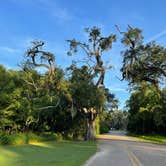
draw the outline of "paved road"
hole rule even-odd
[[[137,139],[132,138],[125,136],[125,132],[113,131],[108,134],[102,135],[99,136],[99,149],[97,153],[89,159],[85,165],[86,166],[166,166],[166,146],[164,145],[160,145],[144,142],[142,142]]]

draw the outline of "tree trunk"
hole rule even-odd
[[[95,126],[95,120],[90,120],[92,119],[87,118],[86,127],[86,138],[84,139],[89,140],[95,140],[96,139]]]

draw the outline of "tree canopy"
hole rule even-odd
[[[139,83],[143,81],[146,81],[153,85],[157,87],[162,81],[165,76],[166,78],[166,48],[162,46],[157,44],[153,41],[148,43],[144,43],[143,39],[142,32],[140,29],[129,26],[127,30],[127,32],[122,32],[119,30],[120,32],[123,36],[121,41],[127,48],[126,50],[122,52],[123,61],[123,65],[121,69],[123,79],[126,79],[130,84]]]

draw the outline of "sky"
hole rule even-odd
[[[46,42],[45,50],[55,53],[56,60],[56,64],[64,68],[70,65],[73,59],[80,59],[79,54],[69,58],[66,54],[68,47],[66,40],[75,38],[82,41],[86,41],[87,37],[84,32],[84,28],[89,27],[96,26],[100,27],[104,36],[114,33],[117,34],[117,42],[114,44],[112,49],[104,55],[104,60],[108,61],[115,67],[106,73],[105,84],[120,102],[120,109],[123,109],[126,101],[130,95],[127,82],[118,80],[121,76],[120,69],[122,65],[122,59],[121,52],[126,50],[120,42],[121,37],[116,30],[115,25],[116,23],[124,32],[126,29],[128,24],[134,27],[137,27],[143,30],[144,39],[145,43],[154,40],[160,44],[165,45],[166,37],[166,27],[165,16],[166,0],[89,0],[91,1],[85,0],[6,0],[0,2],[0,63],[9,69],[19,69],[18,64],[23,58],[26,49],[31,46],[31,41],[36,40],[41,40]]]

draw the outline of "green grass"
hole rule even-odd
[[[148,141],[155,143],[161,143],[166,144],[166,136],[156,135],[152,134],[154,135],[130,135],[130,136],[142,139]]]
[[[81,142],[67,141],[63,141],[61,142],[50,142],[34,143],[27,145],[4,146],[0,146],[0,166],[80,166],[92,155],[96,152],[96,142]]]

